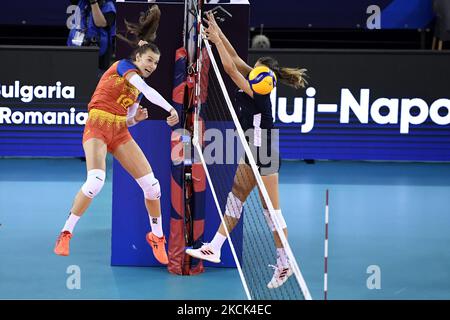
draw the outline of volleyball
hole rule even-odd
[[[269,94],[276,85],[276,81],[277,81],[275,73],[266,66],[258,66],[253,69],[250,73],[248,79],[252,91],[258,94],[263,95]]]

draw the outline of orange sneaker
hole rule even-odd
[[[64,256],[68,256],[69,254],[69,244],[71,237],[72,239],[72,234],[68,231],[63,231],[65,232],[61,232],[56,242],[54,250],[54,253],[58,255]]]
[[[151,232],[150,232],[146,234],[146,239],[148,243],[151,247],[153,251],[153,253],[156,259],[162,264],[167,265],[168,263],[168,259],[167,254],[165,249],[165,245],[166,241],[164,236],[160,238],[156,236]]]

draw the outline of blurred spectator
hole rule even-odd
[[[433,0],[433,9],[436,16],[434,35],[432,49],[442,50],[443,46],[443,42],[450,41],[450,0]]]
[[[71,3],[78,6],[80,15],[79,24],[72,29],[70,31],[67,43],[68,46],[99,46],[99,69],[103,71],[109,67],[114,49],[113,50],[116,25],[115,21],[116,17],[116,9],[113,0],[70,0]]]

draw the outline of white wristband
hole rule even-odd
[[[138,123],[135,119],[134,117],[131,117],[127,119],[127,126],[130,127],[131,127],[137,124]]]
[[[127,126],[130,127],[135,125],[139,122],[135,120],[135,116],[138,108],[139,108],[139,103],[135,103],[127,109]]]

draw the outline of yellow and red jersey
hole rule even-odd
[[[140,73],[137,67],[133,64],[131,60],[124,59],[114,63],[102,76],[94,92],[90,102],[88,105],[88,110],[97,109],[105,111],[116,115],[123,116],[127,116],[127,109],[136,102],[140,101],[142,97],[142,93],[125,79],[125,77],[128,73],[133,72]]]

